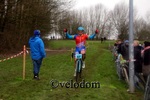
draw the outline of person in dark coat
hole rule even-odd
[[[135,73],[142,73],[142,62],[141,51],[143,50],[142,46],[139,45],[139,41],[138,40],[134,40],[134,56],[135,62],[134,63],[135,69]]]
[[[101,37],[101,43],[105,40],[103,39],[105,38]]]
[[[120,54],[121,54],[121,46],[123,45],[122,40],[119,39],[117,42],[117,53]]]
[[[147,77],[150,73],[150,42],[146,41],[144,43],[144,50],[142,51],[143,65],[142,69],[143,73],[144,76],[147,81]]]
[[[129,41],[127,40],[125,40],[123,44],[121,46],[121,52],[123,59],[128,60],[129,60]]]

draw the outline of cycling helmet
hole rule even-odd
[[[41,35],[40,30],[34,30],[34,35],[40,35],[40,33]]]
[[[84,28],[82,27],[78,27],[78,31],[84,31]]]

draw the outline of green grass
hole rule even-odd
[[[41,80],[37,81],[32,79],[33,76],[32,71],[32,62],[29,55],[27,56],[26,63],[26,79],[22,81],[22,57],[19,57],[3,62],[0,63],[0,100],[55,100],[142,100],[143,96],[142,92],[137,91],[133,94],[130,94],[125,91],[128,89],[126,83],[123,81],[119,81],[116,72],[115,67],[110,50],[108,50],[108,46],[109,42],[104,43],[102,44],[98,41],[88,41],[89,46],[87,50],[86,65],[86,67],[83,71],[83,77],[82,77],[84,80],[89,82],[96,81],[100,82],[100,88],[68,88],[59,86],[58,88],[53,89],[51,86],[50,81],[53,79],[57,80],[60,82],[66,82],[71,80],[72,78],[74,81],[73,75],[74,71],[73,64],[74,66],[74,61],[71,62],[70,57],[70,52],[47,52],[47,56],[43,61],[43,63],[40,72],[40,76]],[[75,46],[75,45],[74,41],[70,40],[62,41],[64,40],[60,40],[56,41],[50,41],[49,44],[49,48],[52,49],[69,49]]]
[[[65,40],[65,43],[64,40],[50,40],[50,42],[48,44],[50,49],[70,49],[75,47],[75,41],[69,40]]]

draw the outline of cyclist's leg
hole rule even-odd
[[[84,46],[81,50],[82,57],[83,63],[82,68],[85,68],[85,64],[86,52],[85,48]]]
[[[84,61],[86,57],[86,53],[85,49],[82,49],[81,51],[82,57],[83,62]]]

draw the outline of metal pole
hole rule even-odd
[[[134,58],[134,53],[133,40],[134,36],[133,35],[133,0],[130,0],[129,5],[129,60],[131,60],[129,63],[129,79],[130,83],[129,81],[129,87],[130,93],[134,93],[134,62],[132,61]]]

